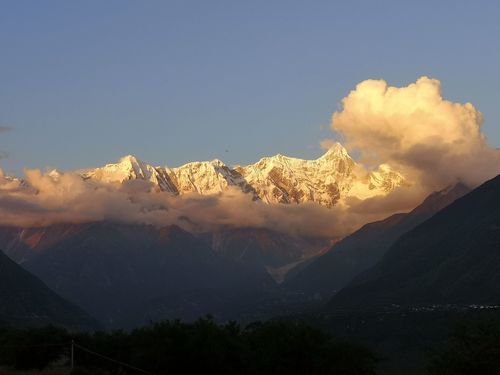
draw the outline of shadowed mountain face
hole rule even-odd
[[[241,228],[204,234],[202,237],[212,248],[217,253],[224,257],[253,268],[264,270],[278,278],[280,271],[284,273],[283,269],[290,265],[298,264],[318,255],[328,248],[330,240],[322,238],[313,238],[294,236],[273,231],[263,228]]]
[[[335,309],[354,309],[380,307],[392,305],[465,304],[500,304],[500,177],[499,175],[448,206],[426,221],[402,236],[395,242],[380,262],[374,267],[358,277],[330,301],[329,307]]]
[[[52,288],[63,296],[85,308],[109,327],[128,327],[162,318],[192,318],[209,313],[224,315],[233,313],[231,303],[244,296],[257,293],[263,288],[275,284],[264,271],[250,270],[239,264],[222,258],[201,240],[175,226],[164,227],[159,229],[151,226],[116,224],[103,222],[75,225],[59,225],[36,229],[12,230],[9,242],[9,255],[43,280]],[[6,241],[8,236],[4,228],[2,238]]]
[[[464,184],[458,184],[453,187],[431,194],[415,209],[408,213],[393,215],[381,221],[367,224],[360,229],[336,244],[325,254],[319,257],[298,272],[292,272],[285,282],[284,286],[291,290],[322,298],[329,298],[336,292],[345,286],[356,276],[376,264],[399,237],[427,219],[443,208],[470,191]]]
[[[87,224],[59,224],[46,227],[23,228],[19,227],[3,226],[0,227],[0,243],[3,247],[5,253],[16,262],[22,264],[31,260],[37,256],[43,253],[48,249],[71,237],[76,236],[87,228]]]
[[[97,322],[79,308],[65,300],[52,291],[40,280],[23,269],[0,251],[0,323],[24,326],[39,326],[49,324],[54,324],[74,329],[88,329],[97,327]]]

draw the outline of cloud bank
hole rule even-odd
[[[341,236],[349,233],[368,217],[365,212],[348,214],[340,206],[331,209],[312,203],[297,205],[287,205],[281,204],[269,205],[259,201],[254,201],[251,196],[233,187],[222,193],[209,196],[202,196],[195,193],[175,197],[169,193],[155,191],[151,183],[143,180],[132,180],[121,183],[103,183],[90,180],[84,181],[78,174],[66,173],[55,175],[51,173],[42,173],[38,170],[25,170],[26,178],[23,182],[6,177],[0,171],[0,225],[31,226],[43,226],[63,222],[76,223],[103,220],[151,224],[159,226],[175,224],[193,232],[202,232],[220,230],[226,228],[244,227],[265,228],[294,235],[330,237]],[[375,219],[380,217],[380,212],[369,215]]]
[[[384,163],[401,172],[415,185],[419,185],[423,191],[429,192],[459,181],[474,186],[500,173],[500,151],[488,145],[485,137],[481,131],[483,119],[482,114],[470,103],[454,103],[442,98],[440,81],[423,76],[415,82],[405,87],[392,87],[382,80],[367,80],[362,82],[342,100],[342,109],[332,115],[332,129],[341,134],[345,140],[345,146],[349,151],[358,153],[363,164],[368,168]]]

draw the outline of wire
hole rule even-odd
[[[156,374],[131,365],[114,359],[93,351],[80,345],[73,342],[74,347],[76,347],[90,354],[97,356],[101,358],[128,368],[135,370],[148,375],[156,375]],[[28,348],[49,347],[66,347],[68,344],[38,344],[36,345],[0,345],[0,348]]]
[[[157,374],[136,367],[131,365],[114,359],[101,354],[93,351],[75,343],[73,343],[74,346],[84,351],[99,357],[115,363],[143,373],[146,374],[151,375],[155,375]]]

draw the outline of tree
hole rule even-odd
[[[480,374],[484,375],[495,374],[500,374],[500,319],[497,317],[489,317],[487,318],[478,318],[474,320],[463,321],[456,324],[445,346],[441,349],[437,350],[432,353],[428,369],[429,374],[449,375],[473,375]]]

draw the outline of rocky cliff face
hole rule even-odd
[[[91,179],[106,183],[140,179],[151,182],[158,190],[180,195],[188,193],[195,193],[206,195],[220,193],[231,187],[239,189],[266,203],[297,203],[314,202],[331,208],[340,200],[349,196],[354,196],[362,199],[377,195],[383,195],[406,183],[403,177],[387,165],[383,165],[377,170],[370,173],[362,172],[343,146],[337,143],[318,159],[306,160],[280,155],[263,158],[256,163],[246,166],[229,167],[219,160],[192,162],[176,168],[164,167],[154,167],[130,155],[122,158],[118,163],[106,165],[98,168],[79,171],[84,179]]]

